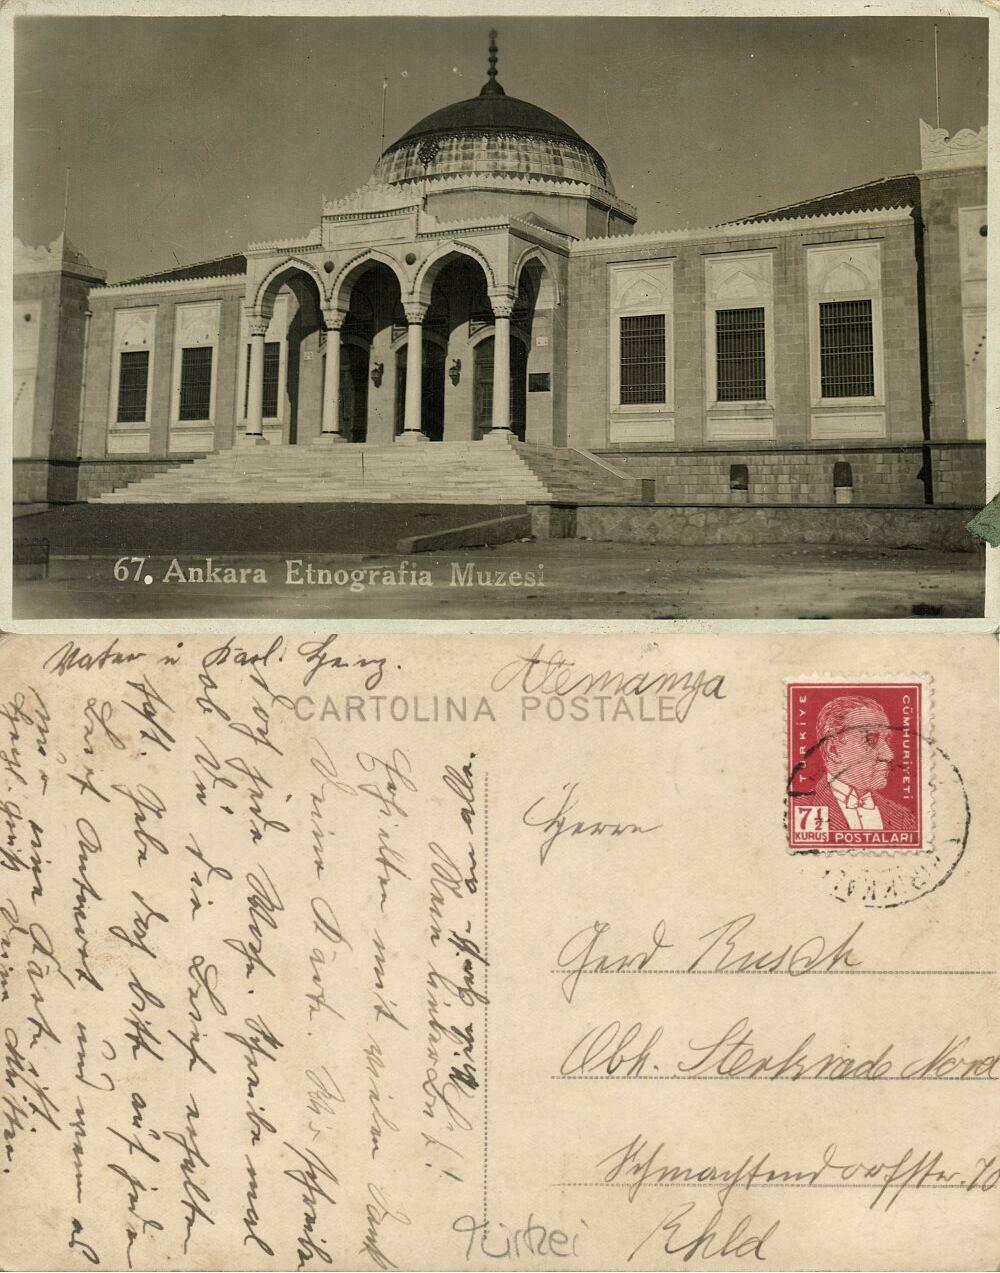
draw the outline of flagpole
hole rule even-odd
[[[935,77],[936,125],[939,130],[941,126],[940,115],[939,63],[938,38],[938,27],[936,23],[934,26],[934,55]]]
[[[383,74],[382,82],[381,105],[380,137],[379,150],[379,159],[384,151],[385,125],[386,105],[386,97],[388,85],[388,78]]]
[[[64,204],[62,226],[62,235],[65,236],[67,226],[70,180],[70,171],[67,167],[65,171]]]

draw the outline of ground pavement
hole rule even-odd
[[[402,566],[399,552],[287,554],[296,565],[289,567],[284,556],[217,554],[212,563],[219,578],[227,566],[264,573],[267,583],[182,583],[164,578],[171,569],[171,556],[151,556],[143,564],[139,581],[116,582],[113,557],[53,558],[49,580],[17,583],[14,596],[15,618],[202,619],[214,616],[247,619],[600,619],[715,618],[724,619],[974,617],[983,614],[983,567],[979,554],[949,554],[924,551],[809,547],[773,548],[698,548],[569,541],[511,543],[495,548],[414,555]],[[288,577],[305,578],[310,564],[316,579],[322,569],[341,583],[287,584]],[[180,570],[205,569],[204,557],[177,553]],[[351,572],[361,572],[363,582],[351,592]],[[495,582],[481,586],[474,579],[480,571]],[[424,570],[432,580],[427,587],[415,582]],[[383,569],[403,583],[383,583]]]

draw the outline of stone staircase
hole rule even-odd
[[[617,502],[636,497],[637,482],[579,451],[504,440],[371,446],[347,444],[238,448],[212,454],[96,497],[90,502],[125,504],[357,502],[520,504],[528,502]]]

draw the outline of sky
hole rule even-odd
[[[381,78],[387,76],[386,146],[435,108],[477,94],[485,79],[489,23],[486,18],[30,18],[15,22],[14,231],[28,244],[52,241],[62,228],[66,174],[69,169],[68,235],[113,280],[241,251],[249,241],[303,234],[319,223],[322,198],[344,196],[368,180],[379,154]],[[530,101],[564,119],[605,157],[620,196],[639,207],[638,232],[716,223],[919,167],[919,118],[935,118],[933,25],[939,26],[941,124],[950,131],[986,124],[987,22],[979,19],[913,18],[505,18],[499,21],[499,79],[509,95]]]

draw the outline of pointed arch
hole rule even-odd
[[[335,277],[330,289],[330,301],[335,307],[347,309],[349,303],[351,291],[357,278],[367,265],[374,264],[384,264],[392,273],[399,284],[401,296],[405,296],[407,292],[408,280],[400,263],[388,253],[372,248],[359,253],[347,261]]]
[[[516,294],[520,285],[521,277],[524,268],[534,261],[542,268],[551,289],[552,307],[558,307],[561,303],[561,295],[557,275],[546,253],[539,246],[530,245],[522,251],[515,265],[513,280],[513,287]]]
[[[417,272],[412,291],[412,299],[429,305],[434,281],[440,271],[450,258],[463,255],[477,262],[483,270],[486,277],[488,288],[495,288],[497,284],[494,270],[486,255],[479,249],[461,241],[453,240],[445,243],[424,261]]]
[[[843,293],[866,292],[871,289],[871,281],[864,271],[856,264],[848,260],[842,260],[833,265],[823,278],[821,289],[823,293],[839,294]]]
[[[744,268],[738,266],[727,274],[717,288],[716,295],[718,301],[760,299],[764,290],[761,280]]]
[[[662,304],[664,297],[664,284],[648,274],[641,274],[630,280],[622,280],[626,283],[617,301],[615,308],[622,311]]]
[[[273,310],[275,297],[281,286],[294,274],[301,273],[311,278],[317,287],[319,301],[321,305],[326,301],[326,293],[324,283],[321,275],[314,265],[301,257],[291,256],[275,264],[258,286],[255,294],[252,308],[257,312],[269,318]]]

